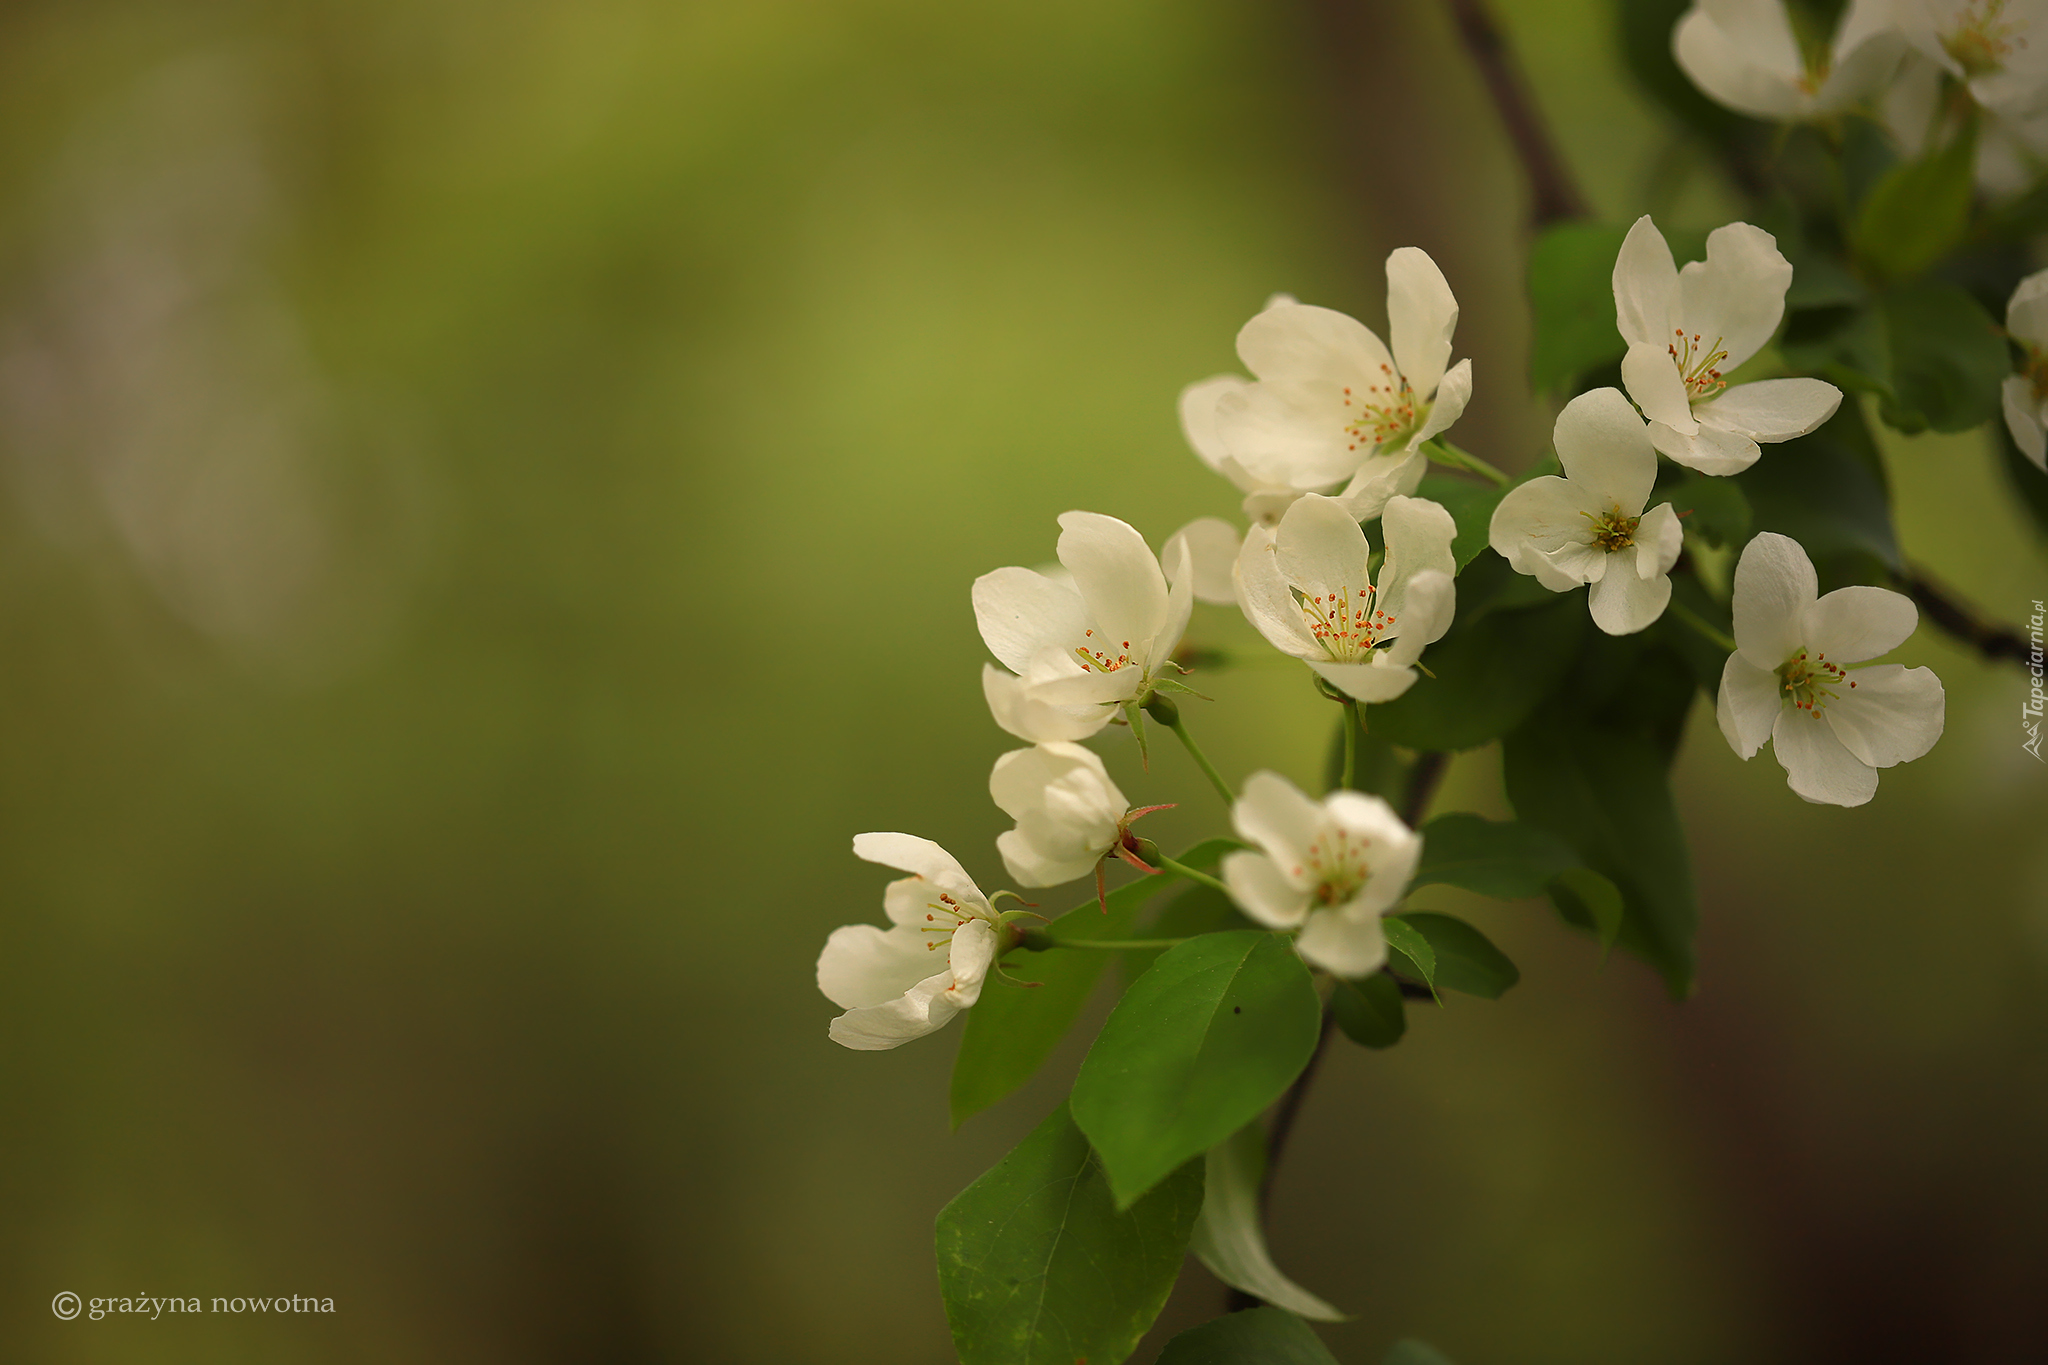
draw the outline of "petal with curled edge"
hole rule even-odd
[[[1176,558],[1176,546],[1185,545],[1189,555],[1194,596],[1200,601],[1216,604],[1229,604],[1235,602],[1234,567],[1242,542],[1241,533],[1230,523],[1216,516],[1193,520],[1170,536],[1161,554],[1162,565],[1168,569],[1170,582],[1175,582],[1171,571]]]
[[[1358,702],[1372,704],[1392,701],[1407,691],[1420,676],[1409,660],[1404,663],[1389,661],[1387,652],[1378,653],[1370,662],[1344,663],[1315,660],[1307,661],[1311,670],[1326,681]]]
[[[1404,667],[1414,664],[1424,649],[1446,633],[1455,615],[1455,580],[1449,575],[1431,569],[1409,578],[1389,635],[1391,642],[1375,656],[1384,667]]]
[[[1419,400],[1428,401],[1445,375],[1452,349],[1452,339],[1459,317],[1459,306],[1442,272],[1427,253],[1416,247],[1401,247],[1387,257],[1389,337],[1395,364]]]
[[[1299,926],[1311,900],[1309,890],[1294,883],[1282,866],[1266,853],[1242,850],[1225,855],[1220,868],[1221,876],[1232,898],[1250,918],[1270,928],[1288,929]]]
[[[933,841],[904,833],[872,832],[855,835],[851,850],[861,859],[908,872],[959,898],[969,899],[982,906],[988,904],[979,889],[954,857]]]
[[[1800,649],[1804,609],[1817,600],[1818,580],[1810,559],[1797,541],[1776,533],[1762,532],[1751,539],[1737,563],[1732,590],[1732,627],[1740,654],[1754,666],[1774,673]]]
[[[1357,320],[1335,310],[1297,303],[1272,306],[1253,317],[1240,331],[1236,344],[1240,359],[1259,380],[1302,380],[1356,387],[1366,377],[1379,384],[1393,368],[1393,358],[1376,334]]]
[[[1489,541],[1493,549],[1523,573],[1533,573],[1517,557],[1525,549],[1549,555],[1567,547],[1587,545],[1592,519],[1605,509],[1603,500],[1595,493],[1563,477],[1541,475],[1509,490],[1493,513],[1489,525]]]
[[[1242,391],[1250,382],[1237,375],[1221,374],[1193,383],[1184,388],[1178,400],[1178,412],[1184,436],[1198,457],[1213,470],[1223,472],[1232,455],[1217,424],[1217,404],[1222,394]]]
[[[1423,421],[1404,448],[1412,451],[1449,428],[1456,422],[1470,402],[1473,390],[1472,363],[1469,358],[1461,361],[1442,378]],[[1412,492],[1412,487],[1403,491]]]
[[[1917,629],[1918,610],[1909,597],[1874,586],[1856,585],[1832,591],[1805,607],[1801,615],[1801,642],[1812,655],[1839,664],[1855,663],[1880,656],[1903,644]]]
[[[833,1041],[855,1050],[888,1050],[943,1028],[963,1009],[956,995],[949,993],[954,980],[950,970],[926,978],[897,999],[871,1007],[851,1009],[831,1022],[828,1034]]]
[[[1683,529],[1679,517],[1668,502],[1649,511],[1640,519],[1634,537],[1635,560],[1634,567],[1637,576],[1644,579],[1669,572],[1675,564],[1682,547]]]
[[[1337,499],[1309,493],[1288,509],[1274,535],[1273,556],[1279,575],[1287,584],[1314,600],[1344,592],[1361,602],[1369,585],[1368,568],[1370,546],[1362,529]]]
[[[1773,727],[1773,753],[1787,773],[1789,787],[1807,802],[1852,807],[1867,803],[1874,794],[1879,780],[1875,769],[1857,758],[1840,740],[1830,725],[1819,715],[1793,707],[1782,707]]]
[[[1738,432],[1717,429],[1700,422],[1696,432],[1687,435],[1661,422],[1651,421],[1648,430],[1653,444],[1657,450],[1678,464],[1712,476],[1722,476],[1737,473],[1755,463],[1762,452],[1756,441]]]
[[[1305,864],[1308,851],[1326,822],[1323,807],[1278,773],[1262,770],[1248,777],[1232,810],[1233,824],[1238,834],[1290,869]]]
[[[1136,529],[1116,518],[1084,511],[1069,511],[1058,518],[1062,531],[1058,544],[1058,559],[1074,576],[1075,585],[1098,632],[1105,638],[1101,647],[1113,656],[1126,651],[1142,663],[1142,651],[1164,629],[1170,614],[1170,593],[1158,561]]]
[[[971,596],[979,630],[991,653],[1014,673],[1026,673],[1037,655],[1049,648],[1067,649],[1086,629],[1087,606],[1074,587],[1026,568],[1005,566],[975,579]]]
[[[817,983],[822,994],[844,1010],[877,1006],[900,997],[931,975],[938,959],[928,948],[931,938],[906,925],[886,930],[870,924],[855,924],[833,930],[817,962]]]
[[[1399,497],[1390,499],[1382,513],[1381,528],[1386,553],[1379,575],[1375,607],[1395,618],[1395,629],[1405,636],[1426,623],[1411,623],[1407,585],[1418,575],[1434,573],[1451,579],[1458,572],[1453,547],[1456,534],[1456,522],[1440,504],[1426,499]],[[1427,635],[1420,641],[1425,645],[1440,637],[1449,624],[1446,620],[1434,635]]]
[[[1367,522],[1380,516],[1391,497],[1413,495],[1426,473],[1429,459],[1420,449],[1406,453],[1397,451],[1379,454],[1367,460],[1336,497],[1354,521]]]
[[[1116,713],[1103,705],[1059,705],[1049,700],[1027,680],[985,663],[982,676],[984,695],[995,722],[1008,733],[1032,743],[1082,740],[1100,731]]]
[[[1759,442],[1774,443],[1808,434],[1830,419],[1840,406],[1844,394],[1834,385],[1811,378],[1785,378],[1759,381],[1736,386],[1693,408],[1693,415],[1702,427],[1735,432]]]
[[[1354,914],[1343,911],[1320,909],[1309,914],[1296,940],[1296,949],[1307,963],[1347,979],[1360,979],[1378,970],[1386,963],[1387,947],[1383,926],[1378,914]]]
[[[1314,659],[1325,656],[1281,572],[1274,546],[1276,531],[1255,525],[1247,534],[1239,556],[1235,580],[1240,608],[1257,630],[1277,649],[1300,658]]]
[[[2008,332],[2024,346],[2030,344],[2038,348],[2048,348],[2048,270],[2042,270],[2028,276],[2019,283],[2009,301],[2006,322]]]
[[[1574,485],[1617,507],[1624,516],[1640,516],[1656,479],[1656,453],[1643,422],[1622,392],[1606,387],[1576,396],[1560,413],[1554,426],[1554,443],[1565,475]]]
[[[1943,732],[1945,723],[1945,690],[1931,669],[1884,665],[1852,671],[1855,689],[1843,685],[1821,714],[1840,742],[1857,760],[1873,768],[1885,768],[1926,755]]]
[[[1788,69],[1773,46],[1757,48],[1747,44],[1711,11],[1725,7],[1700,4],[1683,16],[1673,34],[1673,55],[1684,72],[1707,96],[1728,108],[1761,119],[1783,121],[1803,112],[1810,102],[1796,84],[1802,75],[1795,46],[1791,53],[1792,66]],[[1740,0],[1739,9],[1775,9],[1779,26],[1790,36],[1781,3],[1771,0]]]
[[[1605,575],[1591,586],[1589,597],[1590,613],[1597,627],[1609,635],[1618,636],[1637,633],[1655,622],[1663,613],[1670,600],[1672,587],[1669,577],[1661,573],[1645,579],[1636,572],[1631,562],[1614,563],[1623,556],[1613,556]]]
[[[1678,272],[1667,242],[1648,214],[1634,222],[1617,256],[1611,280],[1616,303],[1618,329],[1630,346],[1652,345],[1661,356],[1675,331],[1674,312],[1678,298]]]
[[[1783,317],[1785,296],[1793,276],[1793,268],[1777,247],[1773,235],[1747,223],[1736,222],[1715,229],[1707,238],[1705,262],[1690,262],[1678,271],[1680,306],[1672,327],[1682,327],[1704,347],[1720,346],[1728,355],[1717,367],[1726,374],[1749,359],[1771,338]]]
[[[1770,737],[1779,712],[1783,707],[1783,692],[1776,674],[1753,665],[1738,653],[1728,656],[1717,697],[1716,716],[1719,727],[1733,750],[1744,760],[1750,759]]]
[[[1633,343],[1623,357],[1621,371],[1624,386],[1649,420],[1688,435],[1697,430],[1697,421],[1692,412],[1691,396],[1673,358],[1664,348],[1646,343]]]
[[[2013,375],[2003,381],[2001,392],[2002,407],[2007,427],[2015,443],[2027,458],[2041,468],[2048,471],[2048,426],[2044,426],[2041,408],[2034,396],[2032,382],[2022,375]]]

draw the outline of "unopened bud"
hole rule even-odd
[[[1156,868],[1160,863],[1162,855],[1158,845],[1150,839],[1132,834],[1126,833],[1123,842],[1123,846],[1147,865]]]
[[[1180,716],[1177,704],[1169,697],[1155,690],[1144,704],[1143,709],[1157,722],[1169,728],[1175,727],[1179,724]]]

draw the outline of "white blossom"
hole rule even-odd
[[[1291,505],[1276,528],[1253,527],[1237,562],[1240,604],[1248,618],[1277,649],[1305,660],[1320,677],[1355,699],[1370,703],[1391,700],[1407,690],[1417,677],[1414,661],[1451,625],[1455,604],[1454,521],[1442,507],[1432,501],[1396,496],[1386,504],[1381,521],[1387,551],[1376,584],[1370,576],[1371,547],[1361,527],[1339,500],[1309,493]]]
[[[932,841],[901,833],[868,833],[855,836],[853,850],[857,857],[912,873],[885,888],[884,907],[892,926],[887,931],[870,924],[847,925],[832,932],[817,962],[817,982],[822,993],[846,1012],[831,1022],[830,1038],[856,1050],[886,1050],[939,1029],[976,1002],[1001,940],[1000,925],[989,901],[952,856]]]
[[[1724,376],[1756,353],[1777,330],[1793,271],[1769,233],[1745,223],[1726,224],[1708,236],[1707,259],[1678,269],[1664,238],[1647,214],[1633,224],[1612,272],[1619,329],[1629,346],[1621,367],[1624,385],[1649,422],[1654,448],[1681,464],[1711,475],[1732,474],[1756,462],[1760,442],[1779,442],[1811,432],[1833,415],[1842,400],[1839,388],[1811,378],[1771,379],[1728,388]]]
[[[1422,841],[1381,798],[1350,791],[1333,792],[1319,804],[1276,773],[1261,771],[1248,778],[1233,810],[1234,827],[1257,851],[1231,852],[1221,863],[1222,878],[1235,902],[1254,920],[1277,930],[1300,929],[1295,945],[1305,961],[1342,977],[1359,978],[1376,971],[1386,960],[1387,946],[1380,917],[1396,907],[1415,871]]]
[[[2006,118],[2024,119],[2048,108],[2048,0],[1894,0],[1897,28],[1919,52],[1953,77],[1964,82],[1977,104]]]
[[[1058,553],[1065,579],[1014,566],[996,570],[975,580],[971,595],[981,635],[991,652],[1009,671],[984,668],[984,691],[998,725],[1032,743],[1082,739],[1106,725],[1120,706],[1146,699],[1170,664],[1191,613],[1196,578],[1186,537],[1173,548],[1171,588],[1168,576],[1136,530],[1116,518],[1080,511],[1062,514]]]
[[[1656,475],[1656,455],[1643,422],[1619,391],[1606,387],[1577,396],[1558,416],[1552,437],[1565,477],[1540,476],[1510,489],[1496,509],[1489,525],[1490,545],[1517,569],[1559,593],[1589,583],[1589,608],[1595,624],[1609,635],[1631,634],[1647,627],[1662,615],[1672,593],[1668,574],[1679,553],[1683,528],[1668,502],[1644,512]]]
[[[998,849],[1011,876],[1024,886],[1054,886],[1086,876],[1120,845],[1130,807],[1095,753],[1075,743],[1050,743],[1004,754],[997,761],[990,778],[990,793],[997,806],[1017,822],[1015,828],[998,836]]]
[[[1888,652],[1910,636],[1918,623],[1915,606],[1901,594],[1870,586],[1850,586],[1820,597],[1814,568],[1800,544],[1782,535],[1762,532],[1746,546],[1735,571],[1732,604],[1736,651],[1726,663],[1716,709],[1720,728],[1735,752],[1746,761],[1769,739],[1793,791],[1808,802],[1855,807],[1868,802],[1877,790],[1878,771],[1927,753],[1943,731],[1946,696],[1932,670],[1891,665],[1853,669],[1846,667]]]
[[[1795,121],[1825,117],[1855,106],[1881,89],[1898,65],[1906,45],[1892,14],[1893,0],[1853,0],[1827,48],[1803,52],[1783,0],[1700,0],[1680,21],[1673,32],[1673,55],[1688,77],[1711,99],[1738,112],[1766,120]]]
[[[2024,454],[2037,466],[2048,472],[2048,269],[2023,278],[2008,303],[2006,330],[2027,354],[2021,371],[2002,382],[2003,415],[2012,437]]]
[[[1252,520],[1271,525],[1293,499],[1307,492],[1336,492],[1360,522],[1378,516],[1388,498],[1413,492],[1427,465],[1419,445],[1452,425],[1470,400],[1471,361],[1448,367],[1459,308],[1440,270],[1425,252],[1408,246],[1391,253],[1386,264],[1391,351],[1372,330],[1345,314],[1288,300],[1274,302],[1246,324],[1237,337],[1237,352],[1255,380],[1226,375],[1202,381],[1182,393],[1182,426],[1197,454],[1245,492],[1245,511]]]

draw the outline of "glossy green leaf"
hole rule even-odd
[[[937,1219],[936,1247],[940,1281],[954,1343],[963,1365],[1071,1365],[1078,1360],[1115,1365],[1130,1355],[1163,1306],[1175,1282],[1203,1199],[1203,1163],[1192,1160],[1127,1209],[1118,1210],[1097,1157],[1063,1105],[1002,1160],[944,1208]]]
[[[1605,951],[1612,948],[1623,926],[1625,910],[1621,892],[1608,878],[1590,868],[1575,867],[1562,870],[1551,883],[1549,890],[1554,904],[1567,921],[1593,931]]]
[[[1891,395],[1882,405],[1885,423],[1903,431],[1965,432],[2001,415],[2000,385],[2013,368],[2000,326],[1968,292],[1950,283],[1923,282],[1887,291],[1881,302],[1889,342]]]
[[[1404,1339],[1394,1345],[1383,1359],[1382,1365],[1452,1365],[1447,1357],[1430,1345],[1415,1339]]]
[[[1974,120],[1959,135],[1915,160],[1900,163],[1880,178],[1862,202],[1850,232],[1852,251],[1865,268],[1891,279],[1904,279],[1920,274],[1960,243],[1968,228],[1973,191],[1976,133]]]
[[[1185,889],[1170,899],[1158,916],[1138,931],[1141,937],[1149,939],[1180,939],[1229,930],[1255,930],[1260,927],[1247,918],[1225,892],[1200,884],[1185,884]],[[1128,951],[1117,954],[1126,987],[1153,966],[1166,949]]]
[[[1433,986],[1495,1000],[1519,981],[1519,970],[1480,930],[1459,918],[1435,912],[1407,911],[1400,918],[1427,941],[1434,958]]]
[[[1127,990],[1083,1062],[1072,1093],[1073,1116],[1101,1158],[1120,1205],[1127,1205],[1183,1164],[1223,1140],[1275,1101],[1306,1065],[1317,1044],[1322,1007],[1307,969],[1286,938],[1256,930],[1205,935],[1169,950]]]
[[[1496,822],[1468,812],[1455,812],[1436,817],[1421,827],[1422,851],[1411,886],[1438,884],[1452,885],[1500,899],[1520,899],[1544,895],[1551,879],[1561,870],[1580,863],[1572,848],[1548,829],[1512,821]]]
[[[1384,1049],[1397,1043],[1406,1031],[1405,1006],[1399,985],[1383,971],[1357,981],[1338,980],[1330,998],[1330,1007],[1338,1027],[1353,1041],[1368,1048]]]
[[[1022,981],[1040,983],[1027,988],[992,973],[976,1006],[966,1013],[965,1028],[952,1074],[950,1104],[954,1126],[1011,1093],[1038,1070],[1077,1018],[1113,955],[1106,952],[1078,950],[1009,955],[1004,966]],[[1110,893],[1107,916],[1091,898],[1057,920],[1060,935],[1070,938],[1128,939],[1140,909],[1154,894],[1186,884],[1166,876],[1143,877]],[[1224,852],[1238,846],[1233,840],[1217,839],[1198,844],[1177,860],[1200,870],[1211,870]]]
[[[1461,570],[1488,546],[1491,517],[1507,491],[1503,488],[1475,483],[1465,479],[1431,476],[1423,479],[1416,492],[1416,497],[1436,502],[1450,513],[1456,528],[1452,549],[1457,566]]]
[[[1286,1276],[1273,1261],[1265,1239],[1259,1195],[1266,1168],[1266,1139],[1264,1127],[1256,1120],[1210,1150],[1205,1158],[1205,1188],[1203,1208],[1191,1238],[1190,1249],[1222,1282],[1266,1303],[1316,1321],[1343,1321],[1346,1315]]]
[[[1414,974],[1434,991],[1437,966],[1435,950],[1428,938],[1402,916],[1387,915],[1382,917],[1382,924],[1390,951],[1390,964]]]
[[[1617,329],[1612,291],[1612,273],[1627,227],[1573,221],[1549,228],[1538,237],[1529,252],[1528,289],[1533,318],[1530,361],[1530,384],[1540,392],[1567,393],[1578,376],[1619,361],[1627,348]]]
[[[1305,1321],[1278,1308],[1261,1308],[1235,1312],[1183,1332],[1172,1339],[1160,1356],[1156,1365],[1337,1365],[1337,1361]]]
[[[1660,496],[1669,501],[1688,534],[1695,534],[1714,546],[1739,547],[1748,541],[1753,514],[1740,485],[1725,477],[1710,477],[1687,470],[1674,487],[1659,490]]]
[[[1572,845],[1587,865],[1606,876],[1622,893],[1625,915],[1618,942],[1656,966],[1675,997],[1691,993],[1698,908],[1682,826],[1670,788],[1670,766],[1696,691],[1685,660],[1649,634],[1628,637],[1596,637],[1552,702],[1503,742],[1504,776],[1509,799],[1522,819],[1554,831]]]
[[[1767,447],[1758,462],[1735,477],[1753,509],[1755,530],[1778,532],[1799,541],[1816,563],[1839,555],[1863,555],[1895,568],[1903,564],[1891,519],[1889,490],[1875,441],[1859,405],[1847,402],[1832,420],[1812,435]]]

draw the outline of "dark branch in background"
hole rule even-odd
[[[1531,217],[1538,230],[1564,220],[1589,217],[1591,211],[1549,133],[1509,48],[1482,0],[1447,0],[1460,40],[1472,61],[1528,175],[1532,197]]]
[[[1559,221],[1590,216],[1589,208],[1551,136],[1483,0],[1447,0],[1461,44],[1480,75],[1493,106],[1527,171],[1532,195],[1532,222],[1538,231]],[[2030,657],[2030,643],[2015,629],[1987,621],[1982,614],[1915,566],[1895,580],[1938,628],[1977,651],[1984,659],[2022,662]]]
[[[1288,1143],[1305,1097],[1327,1050],[1335,1029],[1335,1012],[1325,1005],[1318,1042],[1307,1065],[1279,1101],[1267,1137],[1267,1164],[1259,1195],[1259,1214],[1261,1226],[1265,1223],[1277,1169]],[[1447,767],[1449,757],[1447,753],[1428,751],[1417,754],[1408,775],[1400,812],[1402,820],[1413,829],[1421,824]],[[1228,1311],[1258,1307],[1261,1301],[1244,1291],[1232,1288],[1228,1297]]]

